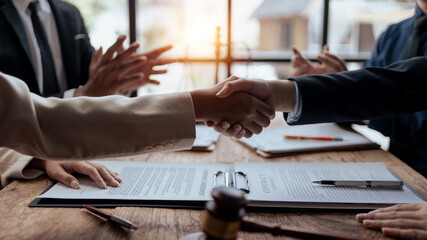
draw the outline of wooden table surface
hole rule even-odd
[[[187,234],[200,231],[204,211],[175,209],[134,207],[118,207],[105,210],[130,220],[140,227],[136,230],[128,230],[98,219],[81,208],[32,208],[26,207],[33,199],[53,182],[44,176],[30,181],[15,181],[0,191],[0,239],[177,239]],[[184,151],[171,153],[157,153],[124,158],[125,160],[167,162],[208,163],[261,162],[291,161],[302,162],[384,162],[389,168],[421,194],[427,198],[427,180],[391,154],[380,149],[374,150],[328,152],[305,154],[270,159],[266,159],[257,155],[250,149],[234,140],[221,136],[214,151],[210,153]],[[257,213],[248,213],[249,216],[266,222],[279,223],[285,226],[299,228],[307,230],[338,234],[365,239],[387,239],[379,232],[365,229],[355,218],[355,212],[323,211],[310,210],[305,212]],[[246,240],[253,239],[285,239],[262,234],[248,234],[242,233],[238,235]]]

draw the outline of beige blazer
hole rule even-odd
[[[68,99],[48,98],[42,98],[34,94],[30,93],[25,83],[13,77],[0,73],[0,147],[5,147],[9,149],[0,149],[0,173],[3,184],[11,177],[28,177],[39,176],[33,172],[26,173],[21,172],[31,159],[30,156],[48,160],[82,160],[138,154],[159,151],[166,151],[190,149],[194,141],[195,135],[195,116],[191,97],[188,92],[147,96],[135,98],[116,96],[93,98],[81,97]],[[19,154],[10,150],[17,150]]]

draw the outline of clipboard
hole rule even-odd
[[[425,202],[424,198],[406,184],[402,189],[396,190],[336,188],[330,188],[313,185],[311,181],[329,176],[357,176],[361,179],[374,176],[384,180],[399,179],[382,163],[333,163],[287,162],[237,163],[231,166],[223,164],[194,164],[131,162],[100,162],[113,170],[121,173],[123,181],[119,188],[100,189],[88,178],[79,177],[81,189],[73,189],[60,184],[49,187],[45,192],[30,203],[29,207],[82,207],[85,203],[99,207],[114,207],[121,206],[202,209],[207,201],[213,199],[210,195],[212,189],[221,185],[236,188],[246,193],[249,208],[255,211],[270,211],[270,209],[324,209],[373,209],[389,206],[400,203],[414,203]],[[151,177],[144,175],[143,167],[146,169],[155,167],[156,174]],[[139,171],[140,175],[135,180],[135,172],[126,172],[127,168],[133,171]],[[174,168],[184,174],[177,175],[172,172]],[[186,183],[178,187],[176,179]],[[161,184],[158,180],[152,181],[153,177],[157,179],[163,179]],[[145,188],[139,194],[134,190]],[[141,179],[147,182],[141,185]]]

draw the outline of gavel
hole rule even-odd
[[[274,236],[286,236],[300,239],[313,240],[322,240],[326,239],[331,240],[356,240],[356,239],[343,236],[320,233],[287,228],[279,225],[267,224],[245,217],[247,201],[245,198],[244,193],[234,188],[228,187],[219,187],[212,190],[213,201],[206,202],[206,211],[203,222],[202,229],[203,232],[195,233],[180,238],[180,240],[231,240],[238,239],[238,232],[240,231],[252,233],[268,233]]]

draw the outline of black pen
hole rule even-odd
[[[312,181],[312,183],[324,185],[331,185],[341,187],[365,187],[376,188],[397,189],[401,189],[404,185],[403,181],[395,180],[321,180],[319,181]]]
[[[108,220],[118,224],[127,228],[133,229],[137,229],[137,226],[136,226],[131,222],[130,221],[112,214],[101,210],[95,207],[88,205],[84,205],[85,208],[91,212]]]

